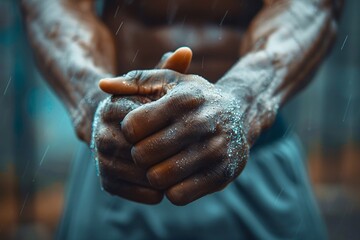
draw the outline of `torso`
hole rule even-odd
[[[128,0],[116,1],[110,0],[105,3],[103,20],[115,36],[118,54],[118,73],[122,74],[135,69],[151,69],[157,64],[164,53],[172,51],[181,46],[189,46],[193,51],[193,61],[189,73],[201,75],[210,81],[214,82],[222,76],[239,58],[239,50],[242,37],[250,21],[260,9],[262,4],[262,0],[151,0]]]

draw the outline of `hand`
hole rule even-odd
[[[111,96],[100,103],[96,112],[93,126],[92,143],[92,147],[96,157],[96,161],[103,188],[110,193],[134,201],[150,204],[155,204],[161,201],[163,197],[163,191],[154,189],[149,183],[144,169],[139,167],[132,161],[131,152],[131,146],[127,141],[121,131],[121,122],[128,113],[146,103],[152,100],[143,96],[129,97]],[[191,60],[191,50],[181,48],[173,54],[165,54],[158,67],[176,69],[179,71],[185,72]],[[101,82],[100,86],[106,89],[106,80]],[[179,57],[182,61],[174,62]]]
[[[151,204],[155,204],[161,201],[163,197],[163,193],[151,187],[146,177],[146,172],[134,164],[130,153],[131,149],[131,145],[126,140],[121,131],[121,122],[128,112],[140,106],[148,100],[143,97],[120,97],[112,96],[101,102],[96,112],[93,127],[92,146],[96,159],[98,173],[100,174],[102,187],[108,192],[130,200]]]
[[[122,93],[145,95],[152,99],[159,99],[142,106],[130,112],[123,120],[121,129],[127,141],[134,145],[131,150],[132,158],[137,165],[147,170],[147,176],[151,185],[157,189],[164,189],[169,200],[176,205],[185,205],[207,194],[221,190],[241,173],[247,161],[249,148],[242,121],[246,106],[242,106],[233,96],[221,90],[201,77],[193,75],[185,75],[169,70],[150,70],[139,72],[133,72],[128,75],[108,81],[109,85],[115,85],[114,89],[121,89]]]

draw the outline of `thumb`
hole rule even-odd
[[[101,79],[99,84],[100,89],[105,92],[110,94],[127,95],[138,94],[142,92],[149,94],[149,88],[145,91],[141,91],[141,87],[136,79],[132,80],[125,79],[122,77],[113,78]],[[163,58],[158,65],[162,69],[169,69],[184,74],[188,69],[191,63],[192,57],[192,52],[190,48],[186,47],[182,47],[177,49],[174,53],[168,53],[163,56]]]
[[[177,49],[174,53],[165,53],[162,59],[158,65],[160,69],[169,69],[180,73],[185,74],[190,66],[192,58],[192,51],[190,48],[186,47],[182,47]]]

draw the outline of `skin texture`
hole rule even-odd
[[[121,0],[118,9],[114,1],[107,1],[102,19],[95,17],[92,0],[23,0],[22,4],[25,22],[37,62],[45,77],[67,107],[79,138],[92,145],[97,157],[103,186],[106,191],[131,200],[152,204],[160,202],[164,193],[173,204],[184,205],[210,193],[221,190],[241,173],[247,161],[249,149],[263,130],[271,126],[279,107],[306,85],[328,51],[334,39],[342,1],[320,0],[289,0],[243,1],[227,0],[220,3],[204,1],[176,0],[175,14],[170,15],[164,0],[150,1],[137,0],[130,4]],[[166,54],[158,64],[162,54],[185,45],[189,46],[194,54],[190,57],[185,54],[188,50],[179,50],[175,56]],[[101,78],[100,87],[105,91],[115,95],[109,96],[98,88],[97,83]],[[183,64],[191,61],[191,65]]]

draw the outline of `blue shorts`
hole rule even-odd
[[[89,239],[224,239],[327,239],[325,228],[311,190],[299,141],[294,134],[284,134],[284,126],[278,123],[263,135],[251,152],[249,162],[240,176],[223,191],[209,195],[186,206],[181,207],[175,206],[165,199],[158,205],[145,205],[129,201],[109,194],[101,190],[99,179],[96,174],[95,166],[89,150],[84,146],[83,155],[73,163],[73,170],[69,184],[66,205],[58,233],[58,239],[72,239],[76,240]]]

